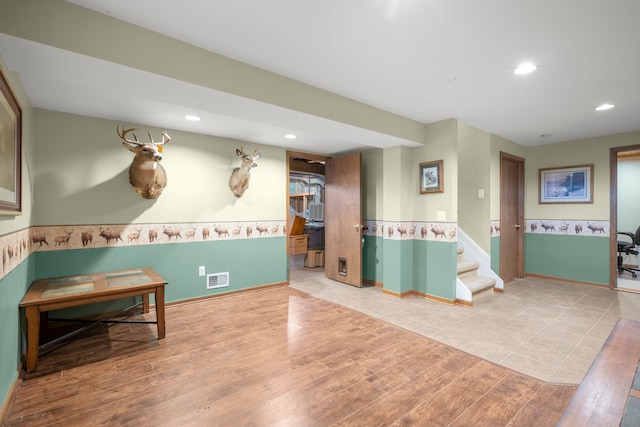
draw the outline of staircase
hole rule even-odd
[[[496,281],[494,278],[485,276],[478,275],[479,262],[471,261],[463,259],[464,248],[459,246],[457,250],[457,273],[458,277],[471,292],[472,296],[487,289],[492,288],[496,285]]]

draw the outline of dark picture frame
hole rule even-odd
[[[593,176],[594,164],[587,164],[585,165],[572,166],[557,168],[547,168],[539,169],[539,204],[593,204],[593,186],[594,178]]]
[[[420,194],[439,193],[444,192],[443,169],[443,160],[437,160],[439,161],[424,162],[419,164],[419,172]]]
[[[22,111],[14,95],[2,70],[0,70],[0,215],[16,215],[21,214],[22,204],[22,181],[21,167],[22,161],[22,128]]]

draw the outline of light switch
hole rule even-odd
[[[436,215],[437,217],[437,221],[446,221],[446,211],[437,211]]]

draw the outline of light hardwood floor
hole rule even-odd
[[[290,287],[280,287],[198,302],[166,307],[167,333],[165,340],[157,340],[153,326],[121,324],[99,328],[40,358],[37,371],[25,377],[5,418],[6,425],[55,426],[121,425],[126,426],[416,426],[456,425],[477,426],[554,426],[575,391],[576,386],[551,384],[436,341],[402,327]]]
[[[640,321],[640,293],[621,292],[595,286],[534,278],[519,279],[506,285],[504,295],[487,291],[474,298],[474,307],[451,306],[417,297],[400,299],[383,295],[378,287],[354,288],[323,278],[321,269],[295,269],[291,276],[292,286],[309,294],[351,308],[520,372],[551,383],[576,384],[580,383],[618,320],[622,318]]]

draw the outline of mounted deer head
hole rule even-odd
[[[162,160],[162,146],[172,140],[165,130],[161,131],[163,138],[161,142],[155,142],[148,132],[150,142],[146,143],[138,141],[137,137],[132,133],[134,140],[127,139],[127,134],[138,129],[133,128],[125,129],[123,125],[122,133],[117,126],[117,134],[122,140],[123,146],[135,154],[135,156],[129,169],[129,181],[139,195],[147,199],[154,199],[160,196],[167,183],[167,179],[165,170],[159,162]]]
[[[234,169],[229,180],[229,186],[235,197],[240,198],[248,187],[249,183],[251,170],[257,166],[257,162],[260,157],[260,153],[257,153],[257,149],[254,149],[254,153],[251,156],[243,152],[244,146],[240,147],[242,148],[236,150],[237,156],[241,158],[242,162],[240,167]]]

